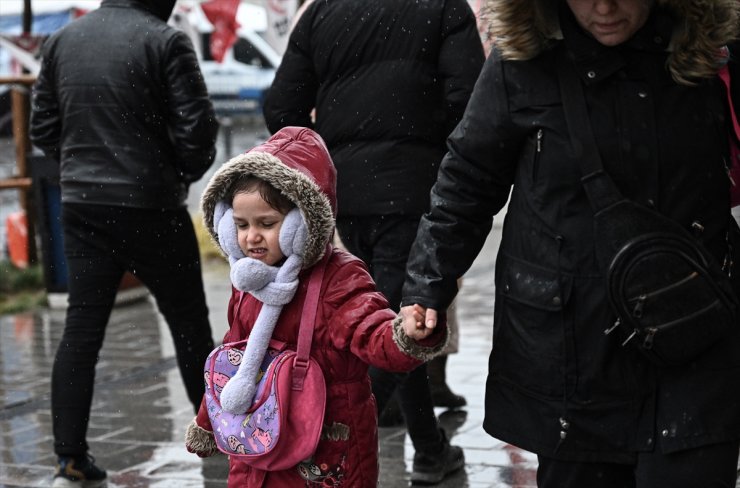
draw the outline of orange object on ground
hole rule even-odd
[[[6,220],[7,242],[10,261],[15,266],[22,269],[27,268],[29,264],[28,239],[28,232],[26,214],[22,211],[18,211],[10,214]]]

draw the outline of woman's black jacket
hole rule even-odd
[[[654,15],[636,37],[620,48],[604,48],[571,25],[563,25],[565,39],[530,61],[503,61],[496,50],[486,62],[463,119],[448,140],[448,150],[432,193],[432,211],[421,220],[422,236],[411,251],[403,302],[444,309],[456,292],[455,279],[470,266],[492,227],[492,218],[509,200],[495,271],[495,302],[493,344],[487,383],[484,429],[495,437],[541,455],[570,460],[631,462],[638,451],[673,451],[740,438],[740,335],[735,332],[689,365],[661,371],[647,363],[615,333],[604,335],[615,319],[607,302],[603,276],[595,258],[592,211],[581,184],[579,165],[572,152],[560,96],[556,65],[561,50],[569,50],[584,85],[590,119],[606,169],[626,197],[655,208],[687,228],[704,229],[699,237],[720,263],[728,255],[735,263],[735,286],[740,276],[737,230],[729,205],[727,100],[720,79],[707,79],[692,87],[675,83],[664,67],[671,26]]]

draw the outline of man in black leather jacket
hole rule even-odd
[[[202,366],[213,345],[201,273],[197,241],[185,202],[189,184],[199,179],[213,162],[218,125],[192,46],[186,35],[165,24],[176,0],[103,0],[101,7],[66,26],[45,41],[41,70],[34,88],[30,138],[60,169],[64,247],[69,275],[69,300],[65,328],[52,373],[52,411],[55,451],[59,459],[53,486],[105,486],[106,472],[96,467],[88,453],[86,434],[93,392],[95,365],[121,278],[129,270],[149,288],[170,328],[187,394],[196,409],[203,394]]]

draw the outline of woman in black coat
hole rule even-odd
[[[462,121],[448,139],[448,148],[431,195],[431,210],[423,219],[409,260],[403,302],[406,314],[414,303],[426,307],[427,323],[436,324],[436,310],[444,310],[456,294],[455,280],[469,268],[491,229],[493,216],[509,201],[495,272],[496,291],[493,342],[487,383],[485,429],[490,435],[539,455],[538,486],[578,488],[623,487],[734,487],[740,435],[740,335],[735,328],[703,353],[681,366],[661,368],[650,363],[619,333],[603,334],[616,321],[606,296],[604,272],[597,259],[592,210],[581,182],[581,170],[573,149],[564,114],[557,65],[569,62],[583,89],[589,118],[605,169],[625,197],[656,210],[693,232],[719,263],[739,262],[740,243],[731,246],[727,236],[738,231],[730,212],[730,181],[727,175],[731,121],[727,97],[716,71],[728,61],[732,73],[738,69],[724,48],[738,35],[738,3],[734,0],[489,0],[496,49],[485,64]],[[740,270],[726,268],[738,293]]]

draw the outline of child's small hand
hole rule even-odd
[[[400,312],[403,319],[403,328],[407,336],[415,340],[421,340],[431,335],[437,323],[437,311],[433,309],[426,309],[418,304],[402,307]]]

